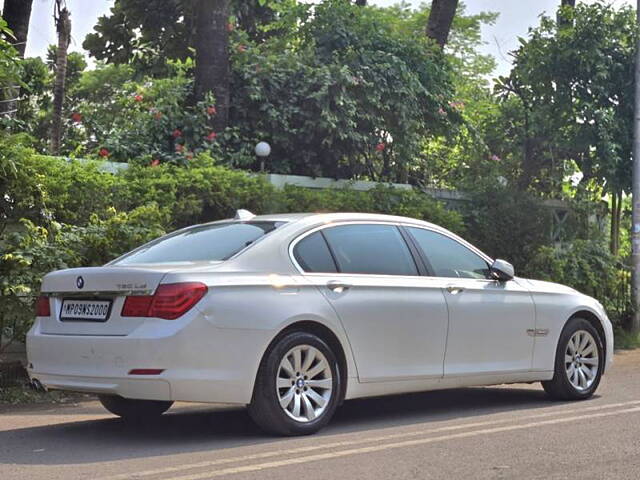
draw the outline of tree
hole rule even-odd
[[[7,26],[12,32],[12,36],[5,34],[9,42],[14,46],[17,53],[17,58],[24,58],[28,33],[32,4],[32,0],[5,0],[2,15],[7,24]],[[0,87],[4,87],[0,92],[0,101],[0,118],[4,115],[13,117],[17,111],[17,98],[20,93],[20,88],[16,85],[7,85],[1,84]]]
[[[563,12],[571,26],[561,25],[549,17],[542,17],[540,26],[532,31],[514,55],[514,67],[509,77],[500,81],[497,88],[507,97],[514,96],[520,100],[525,118],[524,132],[521,136],[523,148],[521,186],[530,186],[544,166],[557,169],[560,180],[576,172],[575,166],[583,176],[578,189],[610,196],[611,202],[611,252],[618,253],[624,192],[630,192],[633,105],[625,100],[633,97],[633,84],[632,75],[637,34],[634,12],[629,6],[618,9],[606,4],[597,3],[589,5],[580,4],[570,11],[565,7]]]
[[[54,15],[58,37],[58,42],[56,56],[56,67],[54,87],[53,111],[50,144],[51,153],[57,156],[60,152],[60,145],[62,134],[62,122],[63,108],[65,93],[65,86],[67,67],[67,53],[70,40],[71,30],[71,26],[70,13],[66,6],[65,0],[56,0]]]
[[[30,17],[31,13],[33,0],[5,0],[2,16],[8,25],[8,28],[12,30],[14,37],[14,45],[20,57],[23,58],[24,56],[28,34]]]
[[[361,6],[366,6],[367,4],[367,0],[355,0],[356,5]]]
[[[426,29],[427,36],[432,39],[443,49],[447,42],[452,23],[455,15],[458,4],[458,0],[433,0],[429,17]]]
[[[229,47],[228,33],[229,13],[229,0],[198,0],[195,9],[196,15],[195,26],[196,30],[195,41],[196,60],[195,75],[195,95],[197,100],[204,101],[208,94],[213,94],[215,101],[216,114],[212,116],[211,125],[214,130],[219,132],[225,129],[228,123],[229,111],[230,82]]]

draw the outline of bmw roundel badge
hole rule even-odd
[[[82,276],[78,276],[76,280],[76,285],[78,289],[82,289],[84,286],[84,280]]]

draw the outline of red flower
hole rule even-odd
[[[212,131],[206,137],[206,138],[208,141],[212,141],[216,139],[217,135],[216,133]]]
[[[386,146],[386,143],[382,142],[381,142],[376,145],[375,149],[377,152],[381,152],[385,150]]]
[[[216,107],[212,105],[207,107],[206,111],[208,115],[215,115],[217,112]]]
[[[109,156],[109,151],[105,148],[101,148],[99,152],[99,156],[105,158]]]
[[[80,123],[82,120],[82,116],[80,113],[76,112],[74,112],[71,116],[72,121],[76,123]]]
[[[228,32],[232,32],[235,28],[234,24],[230,22],[226,24],[226,27]]]
[[[237,51],[240,53],[246,52],[247,50],[247,46],[245,45],[238,45],[237,47]]]
[[[175,147],[176,152],[180,153],[181,152],[184,150],[184,146],[181,144],[176,144]]]
[[[176,129],[172,132],[172,136],[175,138],[178,138],[182,136],[182,131],[180,129]]]
[[[152,160],[150,165],[153,167],[155,167],[159,165],[160,164],[160,160],[158,159],[154,159]]]
[[[143,96],[141,94],[137,94],[134,96],[134,100],[137,102],[142,102],[143,100]]]

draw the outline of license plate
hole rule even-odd
[[[86,300],[64,299],[61,306],[60,321],[101,321],[103,322],[107,320],[111,309],[112,300]]]

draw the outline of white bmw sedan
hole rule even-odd
[[[235,218],[186,228],[150,242],[102,267],[61,270],[46,275],[37,305],[37,319],[27,338],[30,377],[47,388],[96,393],[107,410],[126,419],[162,415],[176,401],[246,404],[251,416],[263,429],[277,434],[294,435],[314,433],[329,422],[337,406],[346,399],[466,386],[540,381],[551,398],[584,400],[593,394],[613,357],[613,328],[600,302],[563,285],[514,277],[513,267],[505,261],[492,259],[457,236],[435,225],[409,218],[367,214],[292,214],[257,216],[240,210]]]

